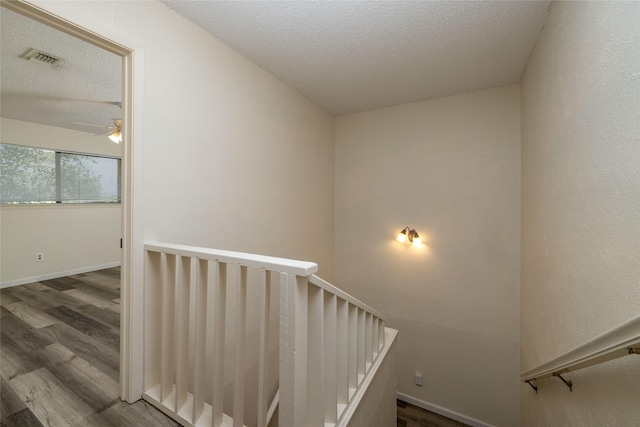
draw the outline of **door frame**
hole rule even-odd
[[[121,266],[120,361],[120,398],[131,403],[140,399],[143,391],[143,309],[144,305],[143,274],[144,257],[142,217],[143,200],[142,196],[143,136],[143,99],[144,49],[141,44],[129,39],[111,28],[89,19],[88,15],[79,13],[75,2],[36,0],[0,0],[0,5],[49,26],[123,57],[122,79],[123,83],[122,106],[123,117],[122,194],[122,232],[123,246]]]

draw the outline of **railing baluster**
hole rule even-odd
[[[365,332],[364,330],[365,338],[365,372],[367,372],[373,360],[373,343],[372,339],[373,329],[373,316],[369,313],[364,312],[365,320]]]
[[[349,384],[349,401],[351,398],[353,393],[357,387],[358,383],[358,308],[354,305],[348,303],[349,309],[349,354],[348,358],[349,364],[348,368]]]
[[[162,310],[163,279],[162,274],[164,270],[162,259],[166,259],[166,255],[158,253],[147,252],[145,259],[144,283],[145,289],[145,303],[144,320],[145,324],[144,349],[145,354],[144,369],[144,384],[145,390],[150,390],[160,384],[161,360],[161,356]]]
[[[181,259],[182,259],[181,255],[175,255],[175,266],[173,304],[174,313],[173,318],[173,326],[172,347],[171,349],[173,366],[171,370],[173,379],[172,390],[173,388],[172,395],[171,409],[177,413],[177,399],[176,386],[178,375],[178,347],[180,332],[179,324],[180,316],[180,303],[181,281]]]
[[[379,335],[378,333],[379,329],[379,320],[376,316],[372,316],[373,327],[372,334],[372,362],[373,360],[374,362],[377,357],[379,351],[379,347],[378,343]]]
[[[211,423],[212,427],[221,427],[223,419],[224,369],[225,339],[226,295],[227,283],[227,268],[226,264],[215,261],[209,261],[208,265],[209,273],[207,282],[210,290],[213,289],[211,293],[212,299],[210,307],[214,308],[211,312],[213,322],[208,324],[213,325],[212,332],[212,356],[213,360],[212,379],[212,412]]]
[[[175,354],[175,338],[174,334],[175,318],[175,306],[176,256],[169,256],[163,253],[163,280],[162,315],[161,362],[161,391],[160,400],[165,404],[173,390],[175,370],[175,364],[174,360]]]
[[[358,386],[364,377],[366,365],[365,367],[366,360],[365,349],[365,331],[366,327],[365,322],[366,311],[359,309],[357,311],[358,324],[357,329],[357,339],[358,347],[357,351],[358,357],[357,365],[358,379]]]
[[[176,325],[175,329],[176,359],[176,376],[175,410],[178,414],[187,401],[189,359],[188,355],[189,349],[189,311],[191,280],[190,268],[191,258],[187,257],[178,257],[177,264],[179,266],[176,293]]]
[[[234,379],[234,388],[233,421],[234,427],[243,427],[244,423],[244,395],[245,361],[245,335],[246,323],[247,267],[239,265],[237,274],[236,299],[236,344],[235,351],[236,363]]]
[[[308,425],[319,426],[324,425],[324,390],[325,386],[324,381],[325,378],[324,363],[324,300],[323,290],[311,284],[308,291],[309,304],[308,311],[308,344],[307,389]]]
[[[348,376],[349,370],[349,303],[341,298],[337,298],[337,333],[336,337],[337,355],[337,373],[336,377],[337,403],[342,406],[347,404],[349,400],[349,380]],[[336,414],[339,417],[341,413]]]
[[[279,422],[280,426],[295,427],[302,427],[307,425],[307,404],[306,400],[307,374],[307,332],[308,320],[307,316],[308,288],[308,278],[282,272],[280,276],[280,308],[281,312],[280,323],[280,399]]]
[[[195,294],[195,321],[194,329],[195,329],[193,382],[193,423],[196,424],[202,415],[204,410],[204,398],[206,379],[206,370],[205,366],[206,358],[207,328],[207,303],[209,290],[207,281],[208,275],[208,265],[207,261],[201,260],[196,260],[197,264],[196,269],[197,275],[195,285],[196,289]]]
[[[190,405],[185,412],[185,416],[191,418],[195,424],[193,405],[194,404],[195,384],[193,380],[193,373],[195,369],[196,359],[195,353],[196,349],[196,306],[197,288],[199,276],[199,261],[197,257],[190,257],[189,271],[190,273],[189,297],[188,336],[188,348],[187,352],[189,364],[185,374],[187,389],[187,401]]]
[[[325,379],[324,406],[324,423],[337,423],[337,406],[338,402],[337,379],[337,359],[338,355],[337,350],[337,296],[324,291],[324,344],[325,348],[324,357],[324,375]]]
[[[260,272],[261,297],[260,300],[260,332],[259,355],[258,401],[258,412],[257,427],[266,427],[268,422],[267,418],[267,414],[269,406],[268,396],[269,388],[268,365],[269,367],[269,346],[270,316],[271,282],[270,272],[263,268]]]

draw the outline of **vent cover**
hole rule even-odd
[[[29,60],[33,59],[56,66],[57,65],[61,65],[61,63],[65,61],[63,59],[47,53],[40,51],[36,49],[31,49],[21,57],[24,59]]]

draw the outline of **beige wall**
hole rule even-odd
[[[48,277],[59,276],[120,264],[121,204],[70,205],[0,206],[0,281],[2,285],[26,283]],[[120,157],[122,148],[105,137],[96,137],[88,133],[2,118],[0,124],[0,142],[64,150],[75,152],[98,154]],[[40,262],[35,261],[35,253],[44,253],[44,260]]]
[[[322,276],[331,279],[333,272],[333,118],[304,97],[159,2],[113,2],[118,17],[116,29],[145,45],[144,189],[145,235],[149,239],[302,259],[317,262]]]
[[[390,317],[389,327],[398,329],[398,391],[411,397],[465,416],[468,420],[506,426],[519,425],[519,329],[520,219],[520,101],[518,84],[504,87],[345,116],[336,118],[336,270],[336,284]],[[405,226],[416,227],[426,245],[419,249],[394,241],[395,236]],[[423,387],[414,385],[414,371],[423,372]]]
[[[81,2],[45,1],[35,2],[72,20],[135,42],[144,58],[144,82],[143,117],[138,117],[138,127],[142,126],[144,166],[143,199],[143,239],[242,251],[318,262],[321,277],[333,279],[333,117],[284,84],[160,2],[154,1],[129,1]]]
[[[28,283],[48,278],[56,277],[120,265],[120,225],[121,213],[120,204],[110,205],[91,204],[93,205],[64,205],[18,206],[2,207],[0,213],[1,267],[1,281],[3,286]],[[35,253],[44,253],[44,261],[36,262]]]
[[[522,371],[531,369],[636,316],[640,311],[640,92],[640,2],[557,2],[552,5],[549,17],[526,68],[522,82],[522,253],[521,323]],[[572,394],[560,381],[548,380],[540,383],[537,395],[527,385],[522,385],[523,424],[527,426],[567,425],[602,426],[636,426],[640,417],[640,357],[629,357],[566,375],[574,384]]]

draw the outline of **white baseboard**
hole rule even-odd
[[[87,267],[71,270],[30,277],[21,279],[17,279],[0,283],[0,289],[41,281],[90,272],[108,268],[111,268],[121,266],[121,262],[114,262],[105,264]]]
[[[492,425],[481,421],[464,415],[432,403],[427,402],[407,395],[399,392],[397,392],[397,398],[401,400],[421,408],[463,423],[473,427],[495,427]]]

